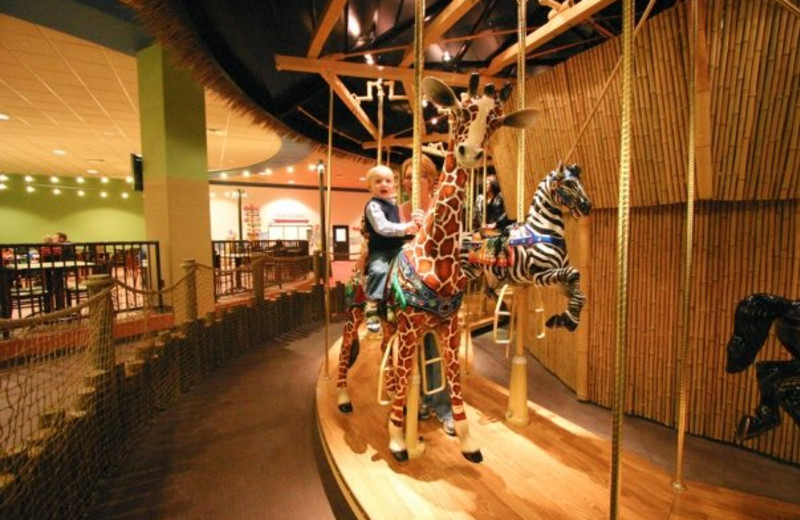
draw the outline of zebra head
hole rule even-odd
[[[551,175],[550,183],[552,196],[556,202],[568,209],[573,218],[577,219],[589,214],[592,206],[592,201],[586,194],[581,181],[581,169],[579,165],[574,164],[566,166],[562,165],[555,171]]]

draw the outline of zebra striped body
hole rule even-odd
[[[564,230],[563,207],[577,217],[589,214],[591,202],[584,192],[580,177],[580,168],[576,165],[553,171],[540,182],[535,193],[524,224],[515,226],[510,232],[510,243],[517,241],[530,242],[523,245],[511,245],[507,255],[512,264],[505,266],[473,264],[468,259],[468,243],[461,250],[460,263],[464,274],[473,281],[482,275],[486,277],[489,287],[493,288],[503,284],[547,286],[558,283],[564,286],[569,297],[568,310],[553,316],[546,322],[549,327],[561,326],[573,331],[578,326],[581,311],[585,303],[584,293],[579,288],[580,272],[569,264]]]

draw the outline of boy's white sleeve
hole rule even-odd
[[[404,223],[395,223],[388,220],[378,204],[372,201],[367,204],[366,211],[366,216],[376,233],[388,237],[401,237],[406,235],[406,229],[408,224]]]

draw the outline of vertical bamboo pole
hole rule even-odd
[[[525,339],[525,325],[527,321],[527,307],[529,292],[529,287],[515,287],[514,296],[514,310],[517,326],[515,346],[515,353],[512,359],[508,408],[506,412],[506,422],[516,426],[525,426],[529,421],[527,402],[527,360],[524,349]],[[526,54],[524,48],[524,43],[526,36],[526,0],[518,0],[518,40],[520,47],[517,57],[517,110],[525,109],[525,76]],[[516,213],[518,221],[523,221],[525,181],[524,174],[525,152],[525,129],[520,129],[517,134],[517,170]]]
[[[617,248],[617,320],[615,366],[615,381],[613,411],[612,455],[610,506],[610,518],[614,520],[619,518],[619,502],[621,491],[621,459],[622,421],[624,413],[624,405],[626,350],[628,250],[629,230],[629,195],[630,157],[633,55],[633,0],[623,0],[622,78],[619,196],[618,203]]]
[[[687,185],[686,220],[683,272],[682,281],[683,289],[681,353],[678,362],[678,369],[679,391],[677,456],[675,477],[672,484],[675,489],[682,490],[686,489],[683,479],[683,466],[687,409],[687,395],[689,382],[686,365],[690,348],[689,335],[691,316],[691,284],[694,224],[695,170],[696,93],[696,68],[693,63],[696,58],[696,44],[698,28],[698,0],[692,0],[690,39],[689,94],[689,117],[686,178]]]
[[[425,0],[415,0],[414,62],[414,91],[417,97],[416,102],[412,103],[413,122],[412,177],[412,211],[419,209],[421,204],[420,183],[421,150],[423,129],[422,110],[422,74],[424,65],[423,52],[423,39]],[[420,351],[423,339],[421,336],[415,350],[406,402],[407,413],[405,422],[406,428],[405,437],[409,458],[417,458],[424,453],[425,447],[418,437],[418,416],[420,392],[420,378],[419,369]]]

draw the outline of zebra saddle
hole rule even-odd
[[[476,243],[477,247],[471,249],[468,255],[469,263],[492,266],[505,267],[512,263],[511,256],[514,252],[507,247],[507,237],[500,235],[485,238]]]

